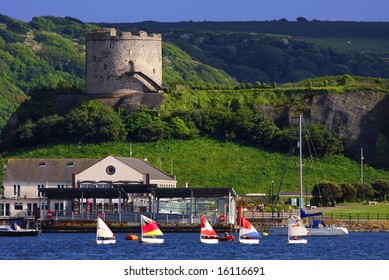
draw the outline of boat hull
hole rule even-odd
[[[288,239],[288,243],[291,244],[306,244],[307,242],[307,240],[305,239]]]
[[[153,244],[160,244],[164,243],[164,239],[160,238],[156,238],[142,237],[141,240],[142,243]]]
[[[204,244],[217,244],[219,241],[219,239],[215,238],[208,238],[210,239],[204,238],[200,238],[200,242]]]
[[[338,236],[347,235],[348,233],[348,229],[344,227],[325,227],[321,228],[308,228],[306,229],[310,232],[310,236]],[[288,234],[288,227],[286,226],[278,226],[272,228],[272,232],[276,235],[287,236]]]
[[[17,229],[13,229],[9,226],[0,226],[0,236],[5,236],[9,237],[16,236],[14,237],[27,236],[36,236],[40,234],[41,232],[40,230],[34,229],[22,229],[24,228]]]
[[[343,227],[326,227],[324,228],[307,228],[311,235],[312,236],[338,236],[347,235],[348,233],[348,229]]]
[[[259,239],[251,239],[239,238],[239,243],[244,244],[259,244]]]
[[[105,240],[101,239],[97,239],[96,242],[98,244],[114,244],[116,243],[116,239],[107,239]]]
[[[23,230],[19,231],[2,231],[0,232],[0,236],[5,236],[9,237],[16,236],[14,237],[29,236],[37,236],[41,233],[37,230]]]
[[[228,241],[234,241],[235,237],[234,239],[234,236],[230,235],[226,236],[220,237],[219,238],[218,237],[219,241],[223,242]]]

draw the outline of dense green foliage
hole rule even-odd
[[[109,108],[102,105],[98,106],[91,101],[70,111],[61,112],[52,95],[35,94],[37,96],[24,104],[18,113],[19,125],[5,128],[3,135],[3,146],[8,149],[30,145],[36,143],[52,143],[53,139],[58,139],[57,142],[67,140],[86,142],[94,142],[117,141],[125,138],[131,141],[156,141],[174,139],[195,139],[201,137],[206,137],[222,141],[232,141],[252,146],[274,150],[288,152],[291,141],[297,137],[297,131],[294,125],[276,123],[268,114],[268,104],[285,106],[283,99],[288,97],[289,106],[295,106],[298,113],[299,99],[295,102],[293,95],[288,93],[289,89],[275,88],[252,88],[233,90],[196,90],[186,89],[178,91],[172,91],[165,96],[165,100],[160,111],[145,109],[134,112],[121,111],[116,112]],[[327,156],[343,152],[342,144],[338,136],[328,131],[324,126],[316,124],[307,124],[306,143],[318,143],[311,149],[306,151],[317,156]],[[47,124],[45,131],[52,137],[41,137],[40,133],[42,124]],[[107,134],[101,127],[106,124],[111,126],[106,129],[112,134]],[[94,116],[90,119],[92,107]],[[108,116],[115,119],[106,120]],[[35,109],[42,106],[42,110]]]
[[[291,22],[283,21],[273,21],[271,22],[191,22],[169,23],[146,22],[140,23],[102,24],[101,25],[135,31],[140,29],[144,29],[150,32],[163,32],[164,40],[172,42],[193,57],[206,64],[222,70],[241,82],[248,82],[253,83],[257,81],[269,83],[276,82],[280,83],[291,82],[319,76],[348,74],[353,75],[389,78],[388,50],[389,23],[332,22],[304,21]],[[335,48],[340,46],[340,50]]]
[[[235,85],[239,84],[235,80],[221,71],[206,65],[198,61],[193,60],[193,58],[174,45],[168,42],[163,42],[163,76],[165,85],[170,86],[178,84],[204,85],[209,84]]]

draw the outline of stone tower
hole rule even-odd
[[[159,34],[153,34],[149,35],[145,32],[141,31],[138,35],[133,35],[129,32],[124,32],[118,37],[114,28],[100,28],[88,33],[86,41],[86,93],[98,95],[123,95],[137,93],[160,92],[162,87],[162,36]]]

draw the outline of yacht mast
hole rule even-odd
[[[303,202],[302,204],[303,196],[303,180],[302,175],[303,177],[302,170],[303,172],[302,155],[302,117],[303,116],[299,115],[299,156],[300,164],[299,162],[300,172],[300,196],[299,205],[300,209],[303,209]]]

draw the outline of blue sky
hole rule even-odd
[[[32,17],[47,15],[63,17],[68,16],[74,17],[85,22],[136,22],[149,20],[165,22],[172,22],[193,20],[194,21],[232,21],[269,20],[285,18],[291,21],[302,15],[306,19],[354,21],[380,21],[389,22],[389,0],[107,0],[2,0],[0,6],[0,13],[24,21],[30,21]]]

